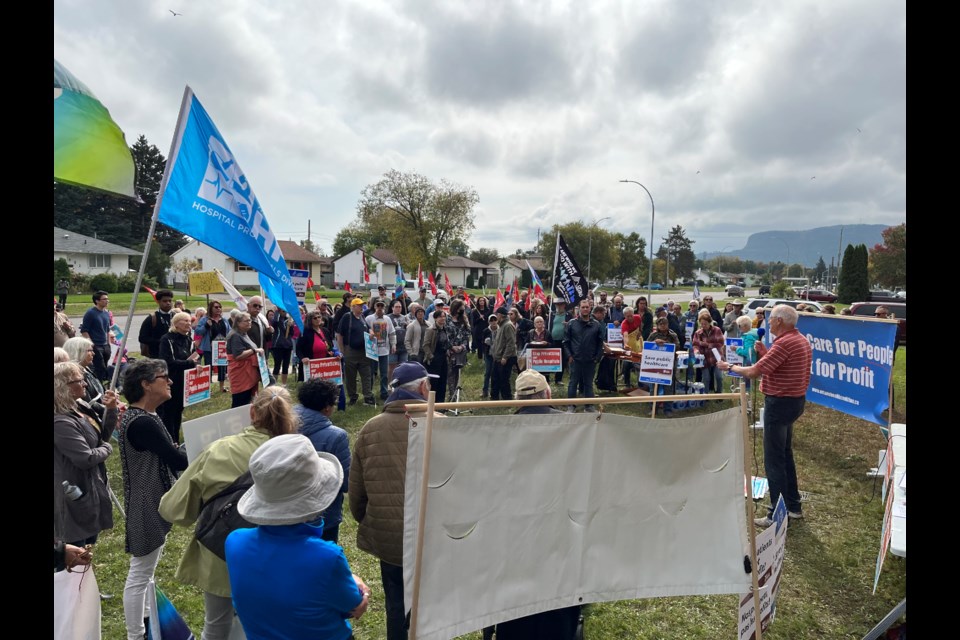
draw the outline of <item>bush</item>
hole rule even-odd
[[[80,292],[93,291],[90,287],[90,278],[88,275],[79,273],[71,273],[70,278],[71,288],[71,292]]]
[[[776,298],[794,299],[794,290],[786,281],[780,281],[771,287],[770,296]]]
[[[92,293],[102,289],[108,293],[114,293],[118,291],[118,279],[116,275],[111,273],[103,273],[95,276],[90,280],[89,286]]]
[[[466,283],[466,287],[467,289],[471,289],[475,288],[475,286],[474,277],[472,273],[467,276]]]

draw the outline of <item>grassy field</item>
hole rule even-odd
[[[801,490],[811,493],[804,509],[806,520],[790,525],[776,619],[764,637],[773,640],[817,638],[862,638],[906,593],[906,560],[888,554],[875,596],[871,594],[878,551],[883,510],[879,482],[864,475],[876,462],[878,450],[886,446],[877,426],[810,403],[796,426],[794,445]],[[684,638],[709,640],[736,637],[737,597],[729,595],[612,602],[587,606],[585,637],[590,640]],[[123,518],[115,510],[115,529],[101,533],[94,562],[101,591],[116,595],[102,604],[103,638],[125,638],[121,595],[130,560],[124,552]],[[339,538],[353,569],[373,590],[367,614],[353,625],[356,638],[366,640],[385,638],[383,597],[377,560],[356,548],[356,524],[346,507]],[[202,628],[203,604],[200,590],[179,584],[173,575],[191,531],[175,526],[169,537],[157,571],[157,584],[171,599],[198,638]],[[906,347],[899,348],[896,356],[894,421],[906,422]],[[377,413],[373,408],[357,406],[333,415],[335,424],[346,429],[353,440],[365,421]],[[214,399],[186,410],[185,420],[229,407],[229,394],[214,394]],[[464,388],[475,390],[467,399],[478,399],[483,367],[472,357],[464,375]],[[119,496],[123,495],[118,453],[108,459],[111,486]],[[754,473],[763,476],[762,441],[752,441]],[[638,406],[610,405],[610,412],[638,415]],[[565,389],[554,390],[555,397],[565,396]],[[478,640],[479,631],[462,637]]]

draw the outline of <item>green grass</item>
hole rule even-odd
[[[876,464],[877,451],[886,445],[877,426],[810,403],[796,426],[794,444],[801,490],[812,493],[804,509],[806,520],[790,526],[776,619],[764,636],[772,640],[861,638],[905,595],[906,560],[887,555],[876,595],[871,595],[883,513],[879,482],[865,476],[866,470]],[[730,595],[620,601],[586,606],[586,636],[591,640],[684,638],[709,640],[736,637],[737,597]],[[103,638],[123,638],[124,630],[121,594],[130,560],[123,550],[123,519],[115,511],[115,528],[102,533],[96,550],[95,563],[100,589],[117,597],[102,603]],[[385,635],[383,596],[377,560],[356,548],[356,524],[346,507],[339,538],[353,570],[373,589],[369,610],[353,627],[358,640],[380,639]],[[156,573],[157,581],[198,637],[202,628],[203,604],[200,590],[179,584],[173,575],[191,531],[174,526]],[[358,405],[334,414],[334,422],[347,430],[353,441],[362,425],[379,410]],[[906,422],[905,347],[899,348],[896,357],[894,421]],[[214,392],[212,400],[186,410],[185,420],[229,407],[229,394]],[[464,375],[465,389],[480,389],[482,370],[474,357]],[[122,496],[122,480],[117,453],[108,458],[111,487]],[[751,434],[754,474],[763,475],[762,442]],[[640,405],[610,405],[610,412],[639,416]],[[676,413],[679,417],[716,410],[717,404],[714,408]],[[478,410],[475,415],[493,414],[493,410]],[[479,631],[462,637],[478,640]],[[465,399],[478,399],[478,392]]]

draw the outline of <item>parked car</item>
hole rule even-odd
[[[765,296],[769,296],[771,292],[771,285],[760,285],[758,292],[758,295],[762,297]]]
[[[744,296],[744,290],[742,286],[733,284],[725,286],[725,291],[728,297],[740,297]]]
[[[639,284],[635,283],[628,283],[624,284],[624,289],[627,290],[638,290],[641,288]]]
[[[906,290],[901,290],[896,292],[896,297],[900,299],[905,301],[906,299]]]
[[[760,308],[764,308],[768,318],[769,312],[775,306],[779,304],[787,304],[795,308],[800,304],[808,305],[806,307],[812,307],[818,312],[822,312],[822,306],[817,302],[802,300],[791,300],[779,298],[753,298],[748,301],[744,308],[744,313],[752,319],[756,317],[756,309]]]
[[[652,283],[649,287],[650,290],[663,290],[663,286],[659,283]]]
[[[898,321],[897,340],[898,345],[906,345],[906,302],[872,302],[856,302],[850,306],[852,315],[873,317],[878,307],[882,306],[887,308],[895,317]]]
[[[828,290],[822,289],[814,289],[802,289],[797,292],[800,299],[818,301],[831,303],[836,302],[837,296]]]
[[[897,296],[897,294],[892,291],[886,290],[871,290],[869,294],[869,302],[900,302],[903,300]]]

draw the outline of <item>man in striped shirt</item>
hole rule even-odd
[[[765,527],[772,524],[772,511],[782,493],[791,520],[803,518],[792,446],[793,424],[804,411],[806,390],[809,384],[812,355],[812,350],[808,341],[796,328],[798,312],[790,306],[782,304],[774,307],[770,314],[769,325],[771,333],[777,338],[768,350],[759,340],[755,346],[759,359],[755,365],[747,367],[722,362],[717,365],[724,371],[729,370],[748,378],[763,376],[760,387],[765,396],[764,415],[764,455],[765,469],[769,483],[771,506],[767,516],[754,520],[758,526]]]

